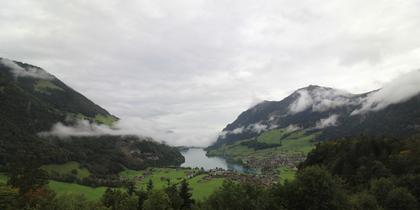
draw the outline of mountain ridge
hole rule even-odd
[[[223,129],[216,142],[209,147],[209,149],[217,148],[226,143],[232,143],[239,140],[253,138],[266,131],[279,128],[286,129],[290,127],[301,130],[317,130],[322,132],[316,140],[323,140],[348,137],[356,135],[385,135],[393,137],[406,137],[419,131],[415,125],[420,123],[420,116],[419,112],[420,98],[419,94],[414,95],[407,100],[396,104],[391,103],[382,109],[360,113],[363,108],[368,109],[366,103],[372,95],[379,93],[382,89],[379,89],[359,94],[354,94],[344,91],[328,87],[324,87],[316,85],[311,85],[298,89],[288,96],[279,101],[264,101],[250,108],[243,112],[231,123],[230,123]],[[410,129],[402,128],[402,125],[414,125]],[[390,132],[375,132],[375,129],[386,130]],[[379,104],[371,104],[372,110]],[[374,124],[379,121],[382,122],[383,126]],[[411,115],[407,109],[414,111],[414,115]],[[392,121],[398,122],[398,125]],[[391,124],[395,125],[393,129]]]

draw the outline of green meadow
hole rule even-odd
[[[247,139],[235,142],[235,143],[227,145],[226,144],[215,150],[211,150],[208,154],[212,156],[223,156],[238,162],[246,162],[250,158],[254,158],[259,159],[268,158],[278,154],[306,154],[312,150],[315,145],[314,141],[313,141],[317,134],[311,134],[309,135],[305,134],[305,131],[288,132],[284,129],[276,129],[269,131],[265,132],[256,138],[257,141],[263,143],[278,145],[277,147],[255,150],[246,146],[240,143],[251,141],[255,141],[251,139]]]
[[[280,177],[280,182],[283,183],[287,180],[290,181],[294,180],[296,173],[295,171],[285,166],[283,166],[278,169]]]
[[[137,181],[136,183],[136,187],[146,189],[147,184],[151,179],[156,189],[161,189],[167,186],[168,186],[168,181],[169,179],[169,184],[176,184],[187,178],[187,172],[190,170],[186,169],[182,169],[162,168],[150,168],[147,170],[136,171],[134,170],[126,170],[120,173],[120,176],[130,179],[134,179],[137,177],[143,176],[148,173],[146,172],[150,170],[150,175],[145,176],[146,178],[141,181]]]
[[[192,177],[188,176],[192,169],[186,169],[182,168],[178,169],[172,168],[150,168],[146,171],[152,171],[150,175],[145,176],[146,178],[140,181],[136,181],[136,188],[146,190],[147,184],[151,178],[155,189],[162,189],[168,186],[168,179],[170,184],[179,184],[184,179],[186,179],[192,191],[192,195],[194,199],[201,200],[205,199],[214,191],[222,186],[224,179],[222,178],[218,178],[204,179],[208,174],[203,174]],[[99,200],[105,191],[107,187],[95,187],[97,188],[72,183],[68,183],[50,180],[47,186],[58,194],[56,195],[69,194],[83,194],[88,200]],[[64,174],[74,169],[79,167],[79,164],[75,162],[70,162],[62,165],[46,165],[42,167],[46,170],[53,170],[58,172]],[[134,171],[136,170],[126,170],[120,173],[120,176],[130,179],[136,180],[136,177],[143,176],[148,173],[144,170]],[[0,183],[7,183],[8,177],[4,174],[0,173]],[[62,169],[62,171],[58,170]]]
[[[0,183],[2,184],[6,184],[8,179],[8,178],[5,174],[1,173],[0,174]]]
[[[99,200],[105,191],[107,187],[98,187],[94,188],[77,184],[61,182],[50,180],[48,186],[51,189],[57,193],[57,195],[68,194],[81,194],[85,196],[88,200]]]
[[[89,200],[96,200],[100,199],[102,195],[105,191],[107,187],[97,187],[95,188],[87,186],[77,184],[73,183],[69,183],[51,180],[49,180],[48,187],[59,195],[66,194],[81,194],[85,196]],[[90,172],[85,168],[81,168],[79,163],[72,161],[73,162],[68,162],[64,164],[56,164],[44,165],[40,167],[48,173],[57,173],[63,175],[72,173],[76,169],[78,178],[83,178],[89,176]],[[8,178],[5,174],[0,174],[0,183],[6,183]]]
[[[207,175],[200,175],[188,180],[189,184],[192,189],[192,197],[197,200],[203,200],[213,193],[216,190],[221,187],[225,179],[223,178],[215,178],[208,180],[202,179]]]
[[[109,126],[115,125],[113,124],[119,120],[116,117],[112,116],[108,116],[100,114],[95,115],[95,117],[89,117],[84,115],[80,113],[75,114],[71,113],[68,113],[68,116],[74,118],[81,120],[86,120],[93,121],[97,123],[102,124]]]
[[[222,186],[224,179],[220,178],[213,178],[209,180],[203,178],[208,175],[203,174],[193,177],[188,177],[189,173],[194,171],[191,169],[186,169],[164,168],[151,168],[147,170],[138,171],[132,170],[126,170],[120,173],[120,176],[131,179],[136,180],[136,184],[137,188],[146,189],[149,180],[152,180],[155,189],[162,189],[168,186],[168,184],[178,184],[184,179],[186,179],[192,189],[192,194],[194,199],[203,199],[207,197],[218,188]],[[135,178],[144,176],[144,179],[139,180]],[[150,173],[150,174],[146,176],[144,175]]]
[[[51,90],[61,91],[65,91],[63,89],[57,86],[50,81],[48,80],[38,80],[34,86],[35,91],[43,93],[47,93]]]
[[[97,115],[96,115],[94,119],[96,122],[110,126],[112,126],[117,120],[118,119],[112,116],[107,116],[99,114]]]
[[[85,168],[82,168],[78,162],[73,161],[62,164],[56,164],[44,165],[40,168],[46,171],[48,174],[55,173],[62,175],[74,173],[76,174],[78,178],[84,178],[89,176],[90,174],[89,170]]]
[[[202,200],[208,197],[209,195],[222,186],[224,179],[220,178],[204,179],[208,175],[204,174],[198,175],[194,177],[188,178],[186,173],[191,170],[189,169],[156,168],[152,168],[152,174],[142,181],[138,181],[136,186],[145,190],[149,179],[152,179],[154,185],[154,189],[162,189],[167,186],[168,182],[165,180],[169,178],[171,184],[178,184],[184,179],[186,179],[192,191],[192,197],[197,200]],[[68,183],[50,180],[48,184],[48,187],[59,195],[68,194],[82,194],[89,200],[99,200],[107,188],[105,187],[98,187],[94,188],[73,183]],[[141,171],[127,170],[120,173],[121,176],[131,179],[133,179],[138,176],[142,176],[145,172],[145,170]],[[8,178],[6,175],[0,173],[0,183],[6,184]]]

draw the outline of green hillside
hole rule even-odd
[[[64,175],[73,174],[79,178],[82,179],[87,177],[91,174],[89,170],[85,168],[81,167],[79,163],[74,161],[72,161],[62,164],[51,164],[42,166],[41,169],[45,170],[48,174],[53,174]]]
[[[119,119],[41,68],[32,65],[0,58],[0,167],[15,162],[23,163],[27,160],[35,161],[42,165],[56,164],[45,168],[51,171],[53,167],[73,161],[78,162],[93,175],[105,175],[116,174],[125,168],[140,169],[155,166],[171,166],[181,164],[184,159],[177,149],[155,142],[149,138],[129,136],[85,136],[79,137],[69,136],[65,138],[41,135],[38,134],[50,131],[55,124],[60,123],[67,126],[73,126],[78,124],[80,120],[85,120],[91,123],[96,123],[111,126]],[[83,170],[77,170],[78,179],[86,178],[90,174]]]
[[[230,144],[224,144],[215,149],[209,149],[207,154],[210,156],[221,156],[226,158],[231,161],[241,163],[262,173],[278,173],[282,181],[293,178],[297,165],[304,160],[306,156],[315,146],[315,139],[318,133],[308,134],[306,130],[289,132],[285,129],[275,129],[265,132],[264,132],[255,138],[236,141]]]
[[[232,160],[246,163],[250,159],[261,159],[283,154],[289,155],[296,154],[306,154],[313,149],[315,144],[314,140],[317,134],[306,134],[305,131],[288,132],[284,129],[277,129],[265,132],[253,139],[248,139],[237,141],[231,144],[223,144],[220,148],[216,149],[212,149],[208,150],[208,155],[213,156],[221,156],[226,157]],[[249,142],[255,142],[262,143],[267,145],[271,145],[270,148],[263,149],[253,148]]]
[[[85,196],[88,200],[99,200],[102,196],[106,189],[106,187],[97,187],[95,188],[81,185],[73,183],[69,183],[61,182],[50,180],[48,186],[50,189],[57,193],[58,196],[62,195],[71,194],[81,194]]]

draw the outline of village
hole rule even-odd
[[[251,157],[249,158],[245,161],[243,161],[245,166],[250,168],[259,169],[261,169],[260,170],[262,174],[276,174],[279,167],[286,167],[291,169],[295,171],[297,171],[297,167],[300,163],[304,161],[306,157],[306,155],[302,153],[297,153],[295,154],[280,154],[269,157],[263,158],[259,158]]]

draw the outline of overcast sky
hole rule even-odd
[[[175,145],[208,145],[225,125],[235,119],[239,113],[261,100],[280,100],[298,88],[312,84],[334,87],[357,93],[379,88],[383,84],[401,74],[420,68],[420,0],[351,0],[343,1],[309,0],[305,1],[265,0],[261,1],[239,0],[166,0],[123,0],[85,0],[2,0],[0,8],[0,56],[33,64],[42,67],[94,101],[136,128],[142,127],[146,135],[151,135]]]

